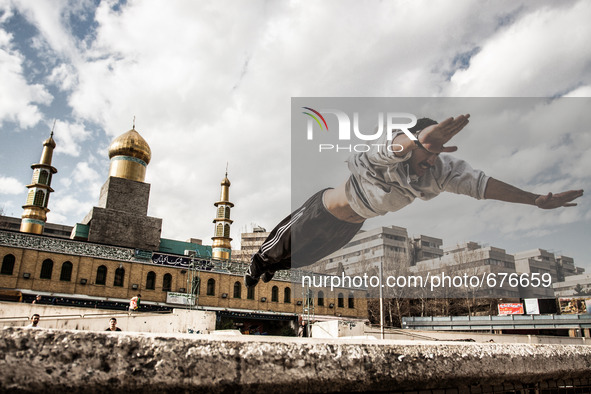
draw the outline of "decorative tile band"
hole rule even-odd
[[[28,249],[72,255],[153,265],[164,265],[177,268],[191,269],[191,257],[153,253],[151,259],[137,258],[134,249],[102,245],[79,241],[54,238],[0,230],[0,245]],[[235,261],[222,261],[199,258],[193,261],[195,270],[243,275],[248,267],[248,264]],[[288,281],[294,278],[301,278],[302,273],[298,270],[278,271],[274,279]]]
[[[40,220],[27,218],[22,219],[22,222],[27,223],[37,224],[43,226],[45,225],[45,222]]]
[[[13,232],[0,231],[0,245],[5,246],[10,246],[29,249],[74,255],[124,261],[132,261],[134,253],[133,249],[101,245],[71,240],[53,238]]]
[[[129,156],[117,155],[119,156],[115,156],[110,160],[122,160],[135,162],[142,165],[142,166],[147,167],[147,164],[143,160]]]

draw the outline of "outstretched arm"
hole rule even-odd
[[[571,190],[556,194],[550,193],[543,195],[536,194],[524,191],[516,187],[490,177],[487,184],[484,195],[485,199],[491,199],[514,203],[534,205],[542,209],[552,209],[560,207],[568,207],[575,206],[578,204],[570,202],[583,195],[583,190]]]
[[[462,130],[469,122],[470,114],[460,115],[455,118],[451,117],[438,124],[426,127],[418,133],[418,140],[424,149],[431,153],[454,152],[458,149],[457,146],[444,146],[448,141]],[[391,143],[397,146],[395,156],[403,156],[412,150],[417,149],[419,145],[413,141],[404,134],[398,134]]]

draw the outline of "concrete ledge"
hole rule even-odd
[[[286,392],[395,391],[536,383],[550,380],[587,379],[591,372],[591,348],[587,346],[565,345],[490,344],[443,342],[345,340],[269,337],[172,334],[167,335],[12,328],[0,330],[0,387],[3,392],[66,392],[70,393],[155,392],[178,392],[203,390],[209,392]]]

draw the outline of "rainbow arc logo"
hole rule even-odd
[[[309,116],[317,122],[321,129],[321,130],[325,128],[328,132],[328,128],[327,123],[323,116],[317,111],[309,107],[302,107],[302,108],[307,110],[313,112],[313,114],[309,112],[301,112]],[[321,120],[323,121],[324,127],[320,121]]]

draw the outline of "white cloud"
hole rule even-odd
[[[526,14],[507,29],[502,29],[483,43],[481,51],[473,57],[469,68],[456,72],[446,93],[452,96],[552,96],[566,93],[581,83],[589,84],[589,75],[588,40],[591,35],[591,26],[587,21],[587,16],[591,14],[591,3],[584,1],[578,1],[572,5],[545,6]]]
[[[49,82],[56,85],[62,90],[69,90],[73,88],[77,82],[76,70],[73,66],[68,64],[62,63],[53,69],[53,70],[48,78]]]
[[[75,181],[79,183],[88,182],[94,182],[99,180],[99,176],[98,172],[90,167],[87,162],[78,162],[73,173]]]
[[[20,194],[24,191],[26,186],[16,179],[11,177],[0,176],[0,194],[8,194],[13,195]]]
[[[82,219],[90,210],[92,203],[81,201],[70,195],[61,196],[59,193],[55,193],[56,195],[52,195],[50,205],[51,210],[48,216],[48,221],[56,223],[64,223],[63,219],[74,216],[78,218],[76,222],[80,222]]]
[[[88,131],[82,123],[73,123],[61,121],[56,121],[54,131],[54,139],[56,142],[56,146],[55,153],[62,153],[76,157],[80,156],[81,150],[81,144],[89,138],[91,133]]]
[[[102,179],[99,173],[86,162],[78,162],[70,177],[74,180],[68,189],[70,192],[80,196],[86,194],[88,197],[80,199],[87,200],[91,200],[97,202],[101,187],[106,179]]]
[[[4,30],[0,29],[0,86],[3,86],[0,90],[0,127],[4,122],[9,121],[18,123],[21,128],[29,128],[35,125],[43,118],[37,104],[43,104],[47,105],[52,102],[52,97],[46,89],[42,85],[36,84],[29,84],[23,74],[23,65],[24,59],[22,55],[12,48],[12,35],[8,33]]]
[[[67,29],[67,24],[63,24],[70,12],[67,12],[70,1],[64,0],[57,0],[50,2],[40,2],[33,0],[14,0],[14,5],[42,34],[35,37],[33,42],[40,54],[50,57],[55,57],[55,55],[64,56],[71,59],[77,58],[77,50],[74,38]]]
[[[591,85],[587,85],[585,86],[581,86],[575,89],[564,96],[565,97],[591,97]]]
[[[9,0],[0,0],[0,23],[3,23],[10,19],[13,15],[13,12],[10,6],[10,4]]]

